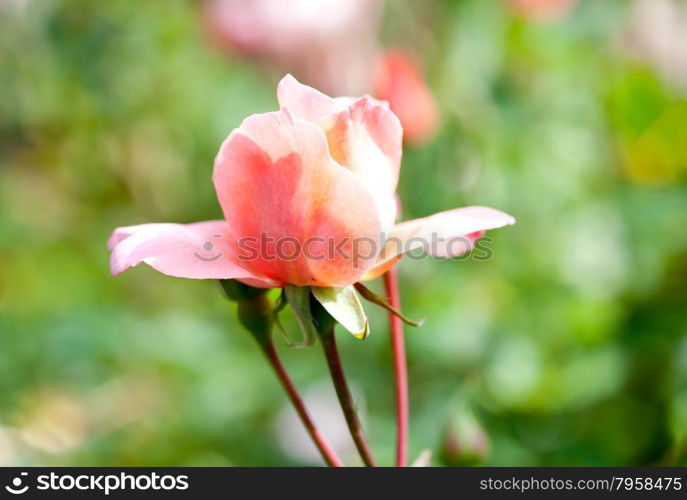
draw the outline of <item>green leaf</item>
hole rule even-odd
[[[317,335],[317,331],[314,324],[314,321],[310,307],[310,287],[300,287],[288,285],[284,287],[284,294],[293,311],[303,335],[303,342],[293,345],[298,346],[303,346],[312,345]]]
[[[353,286],[339,288],[337,287],[312,287],[312,293],[316,299],[333,318],[357,338],[364,339],[369,335],[369,323],[357,294]]]

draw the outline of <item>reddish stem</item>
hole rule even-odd
[[[292,403],[306,429],[319,451],[327,465],[331,467],[343,467],[344,465],[338,457],[333,449],[326,441],[324,437],[317,428],[314,423],[305,407],[304,403],[281,361],[271,340],[260,344],[266,356]]]
[[[354,403],[345,376],[335,340],[334,329],[332,328],[320,334],[321,339],[334,386],[343,412],[353,440],[360,455],[365,465],[369,467],[376,467],[377,465],[366,439],[356,411]]]
[[[396,436],[396,466],[401,467],[407,466],[407,452],[409,417],[408,383],[406,357],[404,341],[403,325],[399,316],[389,313],[390,327],[390,338],[393,362],[395,384],[397,429]],[[385,289],[391,306],[397,310],[401,309],[397,274],[395,268],[391,268],[384,276]]]

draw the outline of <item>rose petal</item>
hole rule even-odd
[[[286,108],[294,117],[315,123],[347,108],[353,100],[349,98],[332,98],[312,87],[299,83],[292,75],[288,74],[280,80],[277,89],[277,94],[279,103],[281,108]]]
[[[110,261],[111,273],[116,276],[129,268],[144,262],[163,274],[179,277],[202,279],[232,279],[236,278],[255,279],[265,282],[263,278],[252,273],[239,265],[232,256],[228,240],[227,225],[224,221],[205,221],[186,225],[166,223],[145,224],[136,226],[123,227],[116,229],[107,243],[112,252]]]
[[[454,257],[472,249],[474,242],[483,235],[484,231],[514,224],[516,219],[505,213],[491,208],[478,206],[471,206],[438,213],[428,217],[407,221],[395,225],[388,235],[376,266],[365,274],[364,279],[372,279],[384,273],[398,261],[403,254],[418,248],[425,248],[432,256],[442,258]]]
[[[278,112],[255,115],[247,119],[224,142],[215,161],[214,183],[239,258],[247,269],[279,282],[301,286],[344,286],[355,282],[374,263],[372,258],[358,259],[353,252],[357,241],[364,238],[368,246],[378,246],[380,227],[379,218],[372,197],[356,176],[336,163],[329,154],[324,133],[316,125],[292,117],[286,109]]]
[[[358,99],[342,98],[333,99],[310,87],[300,83],[288,74],[280,83],[278,89],[279,102],[283,109],[287,109],[296,117],[315,123],[326,132],[330,154],[339,164],[351,170],[373,195],[384,230],[389,229],[395,220],[397,208],[394,196],[398,181],[402,149],[402,137],[403,133],[399,120],[389,109],[387,104],[366,96]]]
[[[395,193],[398,182],[402,147],[402,129],[397,117],[388,109],[387,105],[368,97],[362,97],[351,104],[347,109],[332,116],[324,122],[330,151],[335,160],[355,173],[372,194],[376,202],[383,228],[390,229],[397,216],[397,205],[395,199]]]

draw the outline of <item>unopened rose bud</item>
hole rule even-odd
[[[443,436],[440,458],[448,466],[472,466],[481,464],[487,456],[490,448],[489,439],[484,429],[471,410],[461,404],[451,415]]]

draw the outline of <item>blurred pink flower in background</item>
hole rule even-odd
[[[203,19],[212,36],[219,45],[250,58],[261,59],[276,67],[279,73],[293,73],[306,83],[329,93],[356,95],[367,91],[367,81],[370,64],[377,49],[377,30],[383,6],[382,0],[209,0],[204,4]]]
[[[216,158],[213,179],[225,219],[187,224],[148,224],[118,228],[110,238],[111,270],[114,275],[143,262],[165,274],[187,278],[238,279],[250,285],[264,287],[281,287],[287,285],[333,287],[346,286],[378,276],[390,268],[404,253],[424,244],[435,236],[449,242],[461,237],[458,246],[442,244],[431,250],[436,257],[450,257],[468,251],[485,230],[513,224],[515,219],[505,213],[485,207],[466,207],[396,224],[398,203],[395,194],[399,176],[402,148],[402,130],[398,119],[384,103],[367,96],[356,98],[331,98],[287,75],[277,87],[281,111],[251,115],[224,141]],[[288,239],[299,250],[288,258],[279,257],[279,245]],[[248,238],[260,248],[248,259],[243,244]],[[328,250],[332,242],[344,252],[331,254]],[[356,251],[367,258],[356,259]]]
[[[687,90],[687,2],[672,0],[636,0],[632,6],[628,25],[622,45],[629,55],[647,63],[654,67],[665,80],[675,87],[680,88],[683,92]]]
[[[402,124],[405,140],[412,144],[420,144],[425,142],[435,135],[438,125],[439,115],[436,103],[424,80],[423,75],[418,65],[406,54],[398,50],[389,50],[380,57],[374,85],[374,95],[379,99],[388,101],[391,109],[398,117]]]
[[[432,138],[438,127],[438,111],[431,93],[425,82],[420,66],[400,50],[384,51],[377,40],[383,5],[383,0],[336,0],[325,2],[318,0],[207,0],[203,14],[204,23],[217,45],[248,58],[261,61],[283,73],[293,73],[303,82],[331,94],[344,95],[370,94],[379,99],[390,101],[391,109],[398,115],[404,130],[404,137],[410,144],[420,144]]]
[[[576,4],[578,0],[508,0],[513,9],[520,14],[531,19],[542,21],[549,21],[561,18],[568,14]]]

